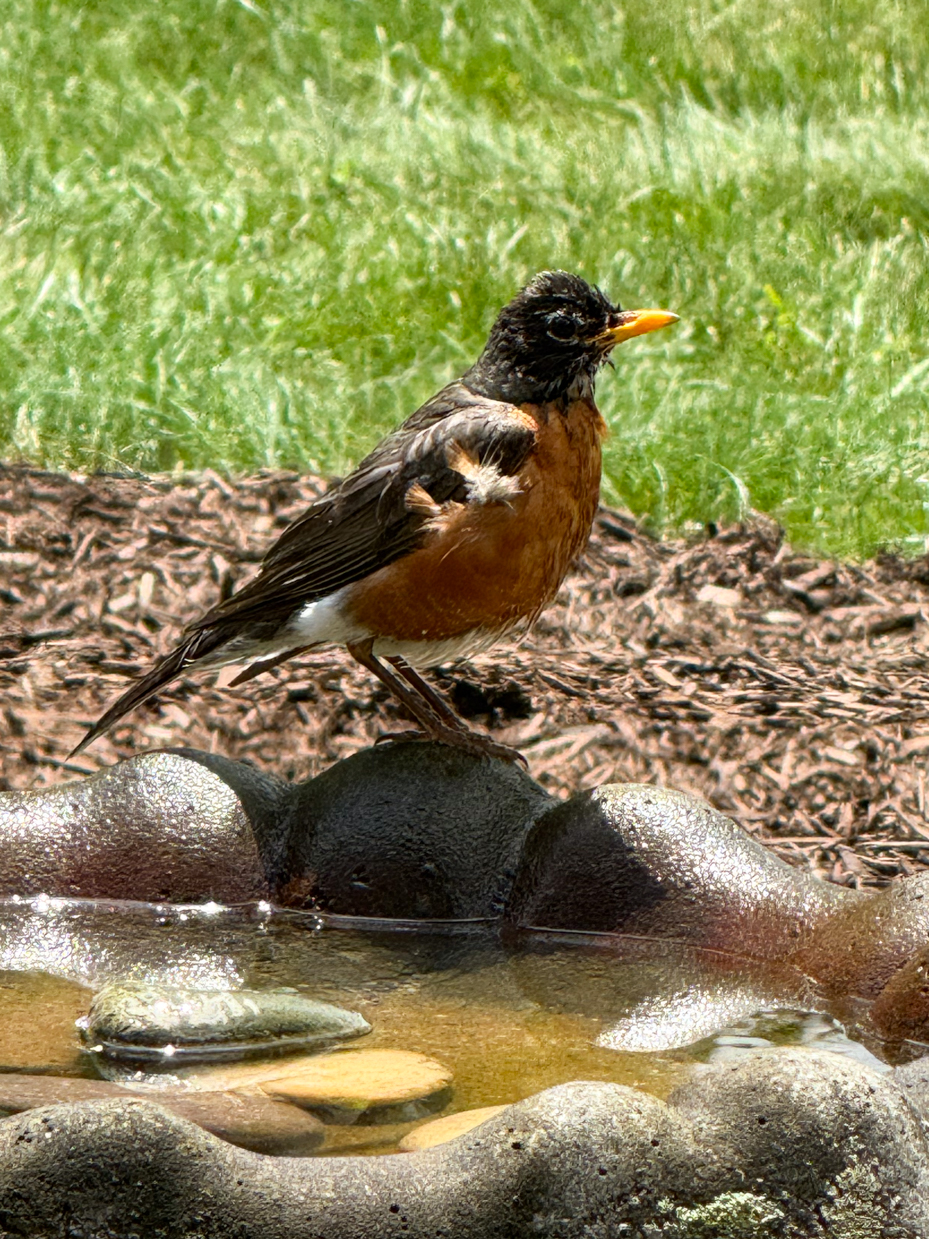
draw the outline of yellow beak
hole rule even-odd
[[[630,338],[662,328],[678,321],[680,316],[668,311],[659,309],[621,311],[619,315],[619,323],[597,337],[596,342],[609,349]]]

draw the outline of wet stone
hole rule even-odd
[[[0,893],[7,896],[36,895],[159,901],[240,903],[267,898],[271,892],[262,853],[268,850],[261,833],[249,818],[235,789],[221,777],[178,752],[144,753],[67,785],[34,791],[0,792]]]
[[[175,1084],[189,1090],[200,1092],[215,1092],[228,1091],[248,1095],[256,1093],[266,1083],[285,1076],[298,1075],[305,1069],[311,1068],[319,1059],[319,1054],[304,1054],[258,1062],[244,1061],[229,1063],[194,1063],[189,1066],[174,1062],[165,1070],[150,1070],[148,1065],[136,1071],[131,1065],[111,1064],[102,1060],[98,1065],[108,1078],[128,1083],[139,1080],[157,1087],[168,1087]]]
[[[608,784],[555,805],[537,820],[527,837],[507,908],[508,919],[519,928],[566,930],[671,938],[759,959],[782,959],[810,938],[827,919],[858,900],[850,893],[790,867],[749,836],[738,824],[698,798],[670,789],[638,784]]]
[[[137,1097],[152,1101],[179,1117],[194,1123],[231,1144],[256,1152],[274,1155],[301,1156],[315,1151],[323,1141],[325,1133],[321,1122],[303,1109],[259,1094],[247,1096],[217,1092],[194,1092],[181,1089],[129,1089],[111,1082],[70,1077],[40,1076],[0,1073],[0,1113],[13,1114],[47,1105]]]
[[[92,996],[89,989],[63,978],[36,971],[0,971],[0,1072],[24,1068],[66,1073],[81,1071],[82,1057],[74,1023],[86,1013]],[[4,924],[0,929],[0,951],[9,946],[9,937]]]
[[[469,1132],[506,1109],[506,1105],[496,1105],[462,1111],[435,1119],[416,1128],[401,1139],[397,1147],[400,1152],[414,1152],[434,1147]]]
[[[926,946],[894,974],[872,1005],[870,1012],[871,1022],[882,1037],[891,1042],[910,1040],[925,1043],[929,1038],[929,946]]]
[[[275,897],[280,903],[341,915],[423,919],[488,918],[501,915],[527,830],[551,803],[551,797],[516,764],[474,757],[443,744],[395,742],[367,749],[333,765],[317,777],[294,788],[291,801],[289,880],[281,884]]]
[[[278,1076],[261,1084],[262,1090],[270,1096],[305,1107],[332,1123],[394,1123],[414,1120],[441,1109],[449,1101],[452,1075],[446,1067],[422,1054],[403,1050],[343,1050],[304,1061],[300,1071]]]
[[[91,1050],[122,1061],[204,1060],[242,1056],[360,1036],[370,1031],[370,1025],[359,1013],[307,998],[292,989],[258,990],[203,990],[154,985],[138,982],[122,982],[104,986],[94,997],[88,1016],[81,1022],[84,1041]]]
[[[817,930],[791,960],[799,968],[823,982],[829,992],[841,995],[850,994],[866,998],[876,997],[888,984],[899,969],[903,968],[924,948],[929,937],[929,873],[923,872],[893,883],[875,895],[846,900]]]
[[[233,1145],[268,1155],[303,1156],[315,1151],[325,1138],[325,1131],[319,1119],[299,1107],[256,1094],[247,1096],[223,1093],[207,1093],[191,1094],[173,1090],[167,1097],[153,1091],[139,1092],[139,1096],[164,1106],[180,1117],[185,1118]]]

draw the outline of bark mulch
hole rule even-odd
[[[793,863],[847,886],[876,886],[929,865],[927,766],[929,759],[929,558],[906,560],[888,554],[858,567],[792,551],[776,525],[764,517],[693,540],[657,541],[638,531],[627,514],[602,509],[587,555],[533,631],[472,662],[443,668],[434,677],[463,713],[526,755],[533,775],[557,796],[609,781],[652,781],[704,796]],[[172,477],[72,476],[16,467],[0,469],[0,788],[37,788],[73,779],[141,749],[184,744],[218,752],[302,780],[406,723],[400,710],[373,679],[337,650],[303,657],[237,689],[218,687],[215,675],[185,678],[73,761],[66,757],[84,729],[138,672],[174,644],[182,627],[255,570],[264,549],[325,483],[283,471],[230,481],[210,472]]]

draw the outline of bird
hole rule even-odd
[[[483,756],[522,760],[517,752],[470,728],[419,671],[480,652],[538,617],[587,543],[599,503],[602,440],[608,428],[593,399],[596,374],[619,343],[679,321],[666,309],[625,310],[576,273],[541,271],[499,312],[480,357],[463,375],[440,390],[286,527],[265,555],[257,575],[186,628],[178,645],[124,692],[87,731],[72,757],[182,673],[240,663],[245,667],[230,684],[240,684],[307,650],[338,644],[382,682],[420,726],[415,735]]]

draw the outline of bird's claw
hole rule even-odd
[[[460,730],[438,726],[428,731],[422,730],[407,730],[382,734],[376,738],[375,744],[392,741],[438,742],[479,757],[487,756],[514,764],[520,764],[528,771],[528,763],[525,757],[517,750],[499,743],[480,733],[469,730]]]

